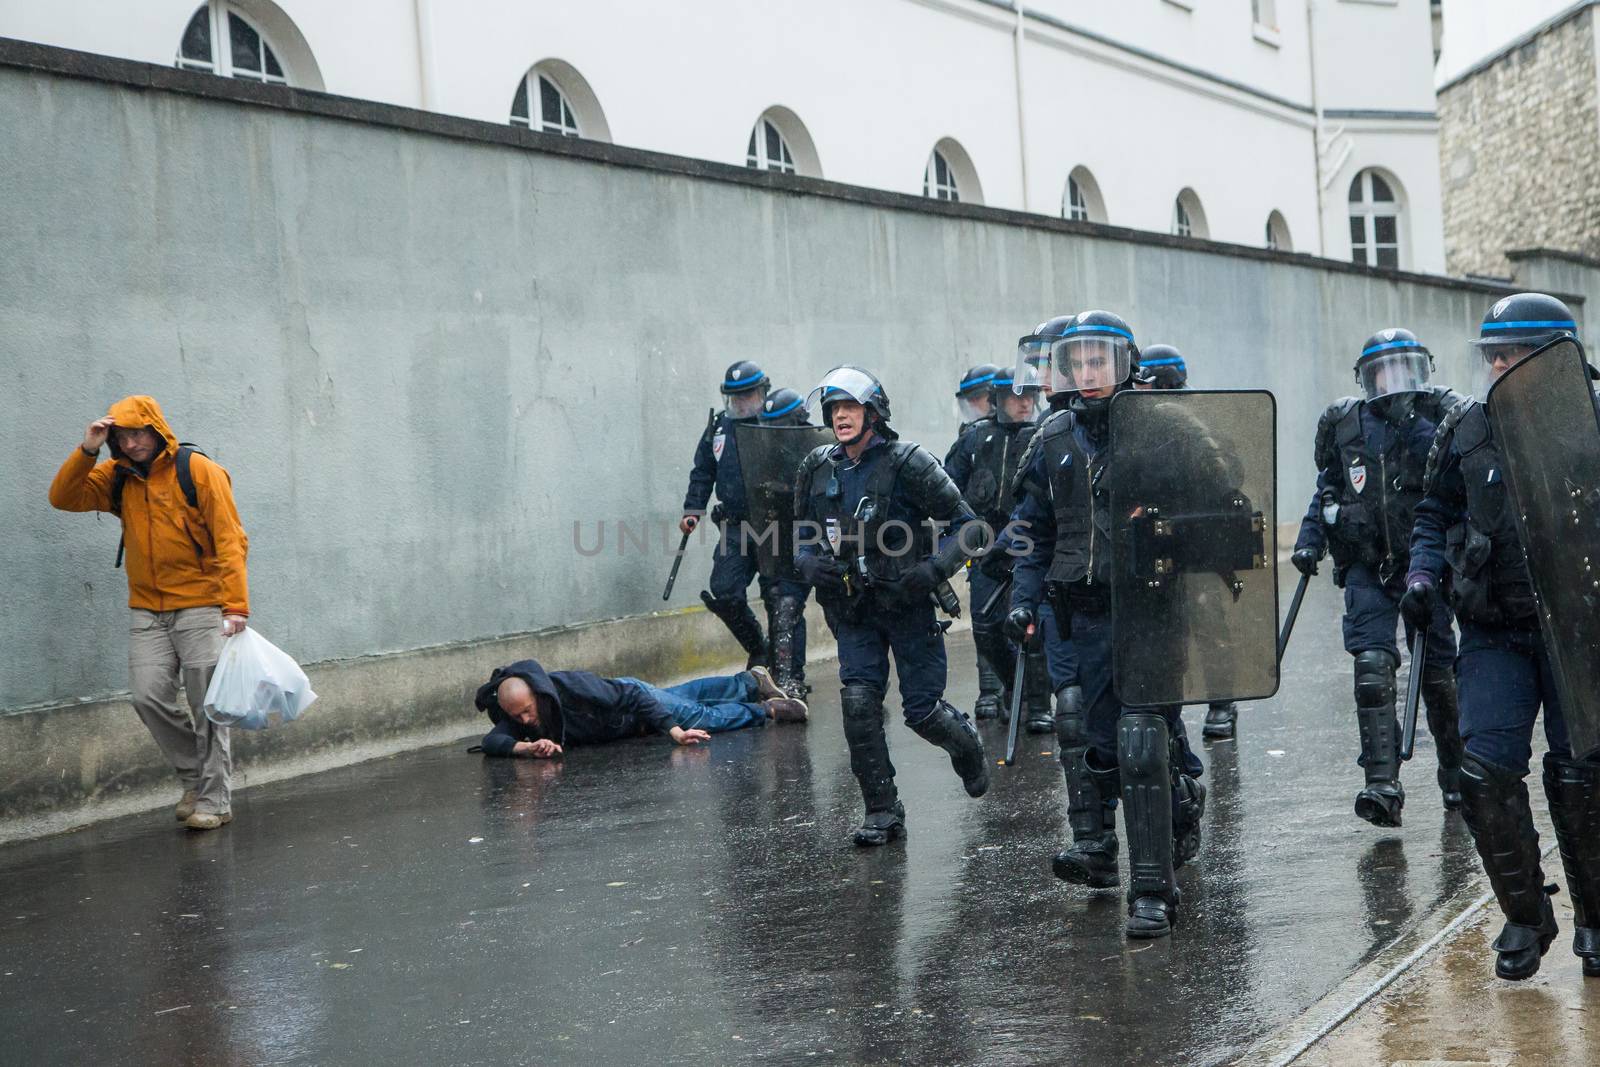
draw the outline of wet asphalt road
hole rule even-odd
[[[1096,893],[1056,883],[1047,862],[1064,835],[1063,790],[1052,737],[1026,737],[1017,768],[998,768],[988,797],[968,800],[945,757],[890,717],[890,740],[911,828],[906,843],[864,853],[847,842],[860,808],[842,737],[831,663],[813,665],[813,723],[723,735],[698,750],[648,740],[574,752],[561,762],[486,760],[452,745],[244,791],[232,826],[206,835],[181,830],[166,809],[0,850],[0,1063],[287,1063],[1141,1063],[1220,1063],[1303,1010],[1412,922],[1472,880],[1477,866],[1464,826],[1441,809],[1425,727],[1409,772],[1405,828],[1379,831],[1350,814],[1358,785],[1349,660],[1338,644],[1338,596],[1324,576],[1307,599],[1276,700],[1242,707],[1238,742],[1203,746],[1210,797],[1203,854],[1183,875],[1182,926],[1170,941],[1125,942],[1121,891]],[[975,689],[970,640],[952,640],[952,698],[969,705]],[[1004,747],[1001,726],[986,725],[991,754]],[[1201,709],[1188,709],[1189,734],[1198,747]]]

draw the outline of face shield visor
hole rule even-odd
[[[808,411],[816,411],[820,405],[830,399],[848,398],[864,404],[879,389],[879,383],[869,374],[853,367],[840,367],[828,372],[817,386],[808,393],[805,404]]]
[[[1036,421],[1042,409],[1042,388],[1035,368],[1027,367],[1018,391],[1019,382],[1015,379],[1003,384],[1004,388],[996,388],[993,395],[998,420],[1003,423],[1014,424]]]
[[[993,408],[988,380],[966,393],[956,395],[954,402],[954,413],[958,421],[963,425],[991,415]]]
[[[1430,378],[1431,360],[1427,353],[1416,349],[1381,353],[1363,360],[1358,364],[1356,375],[1364,397],[1370,401],[1386,396],[1424,391]]]
[[[1480,370],[1474,381],[1474,393],[1478,396],[1486,396],[1489,387],[1513,366],[1525,359],[1556,334],[1549,337],[1532,338],[1526,337],[1498,337],[1480,338],[1471,342],[1471,346],[1480,360]]]
[[[1080,334],[1053,340],[1045,388],[1049,394],[1074,393],[1096,398],[1107,397],[1129,377],[1132,365],[1131,344],[1125,338],[1104,334]]]
[[[725,398],[725,411],[729,417],[738,420],[754,418],[761,414],[768,389],[764,386],[756,388],[727,394]]]

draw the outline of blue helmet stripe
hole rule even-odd
[[[965,393],[979,386],[994,382],[996,375],[990,374],[981,377],[969,380],[963,381],[958,390],[958,395]]]
[[[1374,353],[1395,348],[1406,348],[1423,349],[1424,347],[1419,341],[1411,340],[1398,340],[1372,346],[1363,350],[1360,356],[1365,357]]]
[[[1131,342],[1133,338],[1131,332],[1105,324],[1085,324],[1071,327],[1063,331],[1060,336],[1064,338],[1080,333],[1100,333],[1116,335],[1125,338]]]
[[[761,413],[760,418],[777,418],[787,414],[802,406],[803,399],[797,397],[794,401],[780,410]]]
[[[740,391],[760,385],[768,379],[764,372],[755,378],[743,380],[725,380],[723,384],[724,389]]]
[[[1169,366],[1187,367],[1183,359],[1179,357],[1169,357],[1157,359],[1141,359],[1140,363],[1140,367]]]
[[[1528,320],[1524,321],[1513,321],[1494,323],[1488,322],[1482,323],[1481,331],[1516,329],[1523,328],[1576,329],[1576,323],[1571,320]]]

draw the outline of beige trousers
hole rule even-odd
[[[219,814],[231,812],[231,755],[228,729],[212,723],[204,714],[204,697],[220,655],[222,615],[220,606],[158,612],[132,608],[129,649],[132,698],[135,709],[161,751],[177,773],[184,789],[196,792],[196,812]],[[181,708],[176,698],[181,677],[188,707]]]

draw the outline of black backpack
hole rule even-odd
[[[176,454],[176,476],[185,499],[191,508],[198,508],[198,499],[191,469],[191,458],[193,454],[207,455],[194,444],[187,442],[179,442]],[[110,512],[120,518],[123,489],[130,472],[127,467],[117,463],[114,469],[110,493]],[[120,541],[114,566],[120,569],[124,556],[125,537]]]

